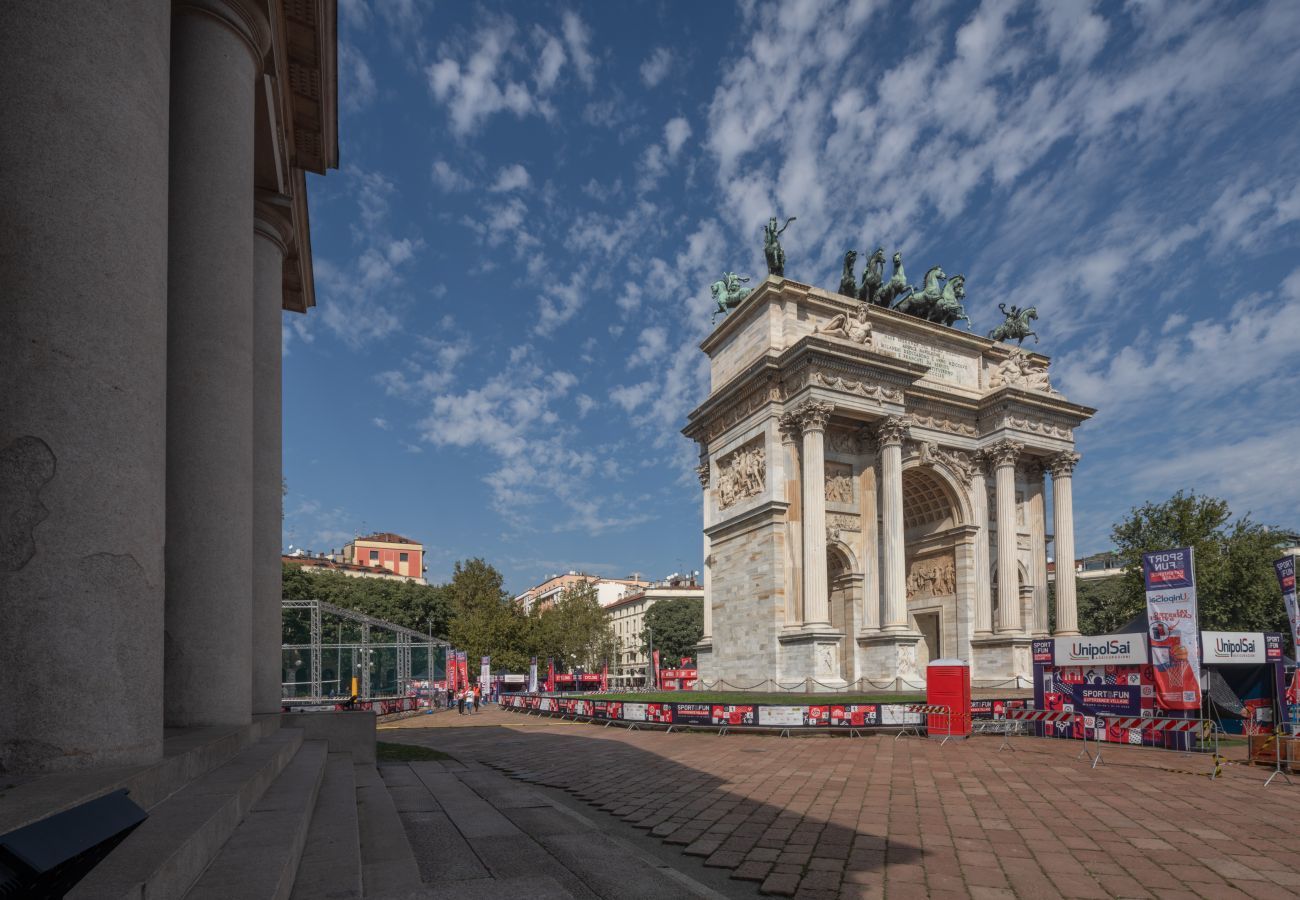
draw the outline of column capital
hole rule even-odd
[[[276,244],[286,256],[290,253],[294,238],[291,210],[287,204],[287,199],[274,194],[264,194],[260,191],[254,202],[254,230],[255,234],[266,238]]]
[[[263,69],[265,59],[271,47],[271,26],[259,4],[250,0],[172,0],[173,16],[189,14],[206,16],[219,22],[244,41],[260,73]]]
[[[997,467],[1008,466],[1014,466],[1018,458],[1024,449],[1024,445],[1020,442],[1004,439],[990,445],[982,450],[984,457]]]
[[[1063,451],[1051,457],[1047,462],[1047,467],[1054,479],[1062,477],[1070,477],[1081,458],[1080,454],[1072,451]]]
[[[810,432],[824,432],[834,408],[833,404],[817,400],[808,400],[793,411],[798,421],[801,431],[806,434]]]
[[[901,446],[908,433],[908,429],[911,424],[910,416],[889,416],[879,422],[876,427],[875,436],[880,447],[894,445]]]
[[[709,462],[706,460],[696,467],[696,471],[702,489],[707,490],[710,484],[711,478],[711,467]]]
[[[781,415],[778,420],[778,429],[781,435],[783,442],[790,443],[797,441],[800,435],[800,426],[798,418],[795,412],[788,412]]]

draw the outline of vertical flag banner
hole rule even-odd
[[[656,649],[653,652],[653,686],[657,688],[660,686],[660,651]]]
[[[491,680],[491,675],[490,656],[482,656],[480,664],[480,686],[486,691]]]
[[[553,658],[548,658],[548,676],[546,686],[546,690],[550,692],[555,690],[555,675],[554,662]]]
[[[1192,548],[1188,547],[1143,554],[1143,570],[1148,612],[1151,653],[1156,684],[1156,699],[1161,708],[1168,710],[1199,710],[1201,704],[1199,631]]]
[[[600,686],[600,690],[608,690],[608,660],[604,660],[603,662]]]
[[[538,661],[535,656],[530,659],[527,690],[531,693],[537,692],[538,688]]]
[[[1293,642],[1293,654],[1300,651],[1300,602],[1297,598],[1296,569],[1296,556],[1287,556],[1274,562],[1275,571],[1283,597],[1289,620]]]

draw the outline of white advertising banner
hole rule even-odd
[[[787,727],[804,725],[804,708],[800,706],[759,706],[759,725]]]
[[[1287,556],[1274,562],[1275,571],[1288,615],[1293,639],[1293,653],[1300,653],[1300,601],[1297,596],[1296,565],[1296,556]]]
[[[1128,665],[1142,665],[1148,663],[1146,636],[1140,633],[1090,637],[1056,638],[1054,649],[1054,665],[1059,666]]]
[[[479,683],[483,690],[486,691],[491,681],[491,669],[489,656],[481,656],[480,679]]]
[[[1205,663],[1214,665],[1231,664],[1261,664],[1266,661],[1264,637],[1263,633],[1250,633],[1203,631],[1201,637]]]
[[[647,704],[643,703],[624,703],[622,717],[624,720],[637,721],[646,721]]]
[[[530,661],[527,685],[527,690],[531,693],[537,692],[538,688],[538,663],[536,657],[532,657]]]

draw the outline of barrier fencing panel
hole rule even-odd
[[[1008,725],[1002,731],[1002,742],[997,751],[1016,749],[1007,741],[1013,727],[1018,730],[1034,722],[1040,725],[1055,725],[1059,723],[1073,722],[1076,716],[1082,716],[1081,713],[1070,711],[1032,710],[1023,709],[1006,709],[1003,720]],[[1076,759],[1090,755],[1087,748],[1088,730],[1082,728],[1083,745]]]

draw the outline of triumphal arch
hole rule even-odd
[[[771,275],[743,298],[701,345],[711,362],[711,392],[683,432],[700,446],[704,520],[704,637],[699,647],[701,682],[742,688],[765,682],[810,682],[825,689],[921,685],[928,659],[955,656],[970,661],[976,684],[1030,683],[1030,639],[1050,633],[1047,582],[1048,545],[1060,571],[1074,571],[1071,476],[1077,460],[1073,431],[1096,411],[1067,401],[1050,383],[1047,358],[1014,345]],[[1060,580],[1055,606],[1055,634],[1078,634],[1073,578]],[[1049,484],[1054,514],[1050,531],[1047,518]]]

